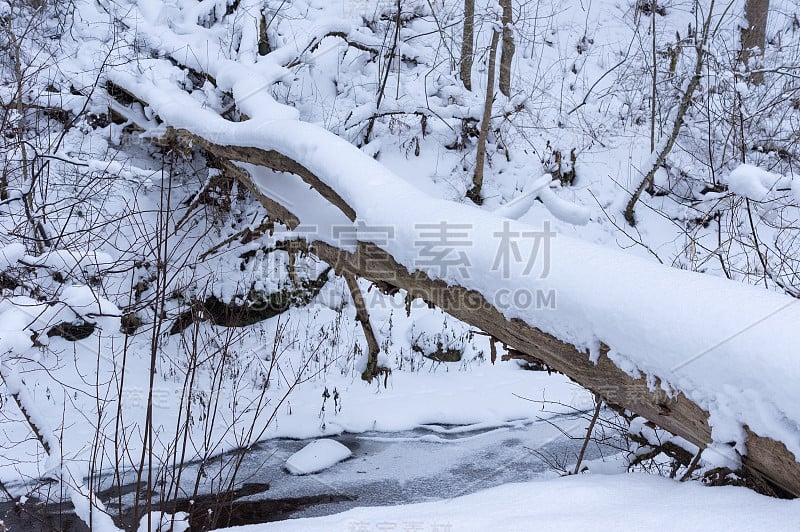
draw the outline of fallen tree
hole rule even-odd
[[[713,441],[708,412],[679,391],[673,396],[668,395],[645,376],[635,379],[608,358],[609,346],[601,344],[599,357],[593,362],[588,351],[584,351],[517,318],[508,319],[478,291],[432,278],[422,271],[411,271],[379,246],[368,242],[358,242],[356,249],[350,251],[339,248],[323,240],[311,240],[307,249],[333,267],[337,274],[367,278],[389,294],[401,289],[484,331],[505,344],[523,353],[529,353],[598,395],[607,402],[628,409],[703,449]],[[165,138],[188,145],[199,146],[216,157],[258,165],[277,171],[295,173],[353,221],[357,218],[356,211],[304,165],[273,150],[219,145],[185,130],[170,132]],[[745,471],[794,496],[800,496],[800,465],[784,443],[756,434],[746,425],[746,451],[741,458]],[[260,188],[249,173],[243,171],[235,175],[252,191]],[[281,206],[280,213],[293,219],[302,220],[285,206]],[[261,199],[268,211],[275,200]]]
[[[389,252],[372,243],[359,241],[355,250],[341,249],[324,240],[311,240],[308,248],[341,275],[355,275],[379,284],[386,290],[401,289],[438,307],[459,319],[482,330],[515,349],[535,356],[609,402],[625,408],[702,448],[713,442],[708,412],[680,392],[669,398],[653,382],[653,375],[634,378],[609,359],[607,345],[601,343],[599,357],[593,360],[588,351],[584,351],[517,318],[509,319],[478,291],[431,277],[422,271],[411,271]],[[187,146],[198,146],[229,167],[234,160],[280,172],[288,172],[298,176],[341,212],[351,222],[359,218],[357,212],[342,196],[304,163],[278,151],[252,147],[218,144],[187,129],[169,130],[158,142],[180,142]],[[746,437],[742,463],[746,470],[789,494],[800,497],[800,465],[783,442],[757,434],[745,425]],[[285,205],[262,191],[257,196],[268,210],[291,222],[303,221],[303,217],[295,214]],[[252,175],[241,169],[234,174],[253,192],[263,189]]]
[[[652,264],[618,252],[561,236],[533,276],[526,263],[496,268],[496,257],[484,249],[499,235],[514,234],[523,252],[540,252],[542,230],[471,207],[431,198],[403,181],[353,145],[320,127],[300,121],[297,109],[276,102],[267,88],[290,74],[285,65],[298,65],[297,49],[289,44],[251,62],[229,59],[229,29],[222,23],[210,29],[197,24],[197,13],[182,21],[179,34],[169,22],[133,3],[123,16],[145,21],[130,31],[122,19],[120,35],[103,42],[64,41],[65,48],[97,46],[96,55],[103,58],[119,42],[127,42],[133,51],[146,42],[152,52],[109,68],[102,78],[120,90],[105,92],[112,112],[156,142],[176,142],[204,151],[250,189],[275,219],[294,229],[300,222],[317,226],[305,237],[307,248],[341,275],[368,279],[387,292],[406,291],[410,297],[421,298],[517,350],[533,356],[592,391],[608,403],[626,408],[696,445],[724,456],[739,456],[744,469],[788,494],[800,497],[800,391],[800,366],[796,361],[800,312],[789,298],[732,282]],[[440,271],[441,261],[421,265],[414,247],[419,225],[469,227],[471,245],[451,271]],[[551,288],[558,297],[558,311],[502,306],[498,291],[516,287],[535,292]],[[236,112],[205,103],[201,86],[229,98]],[[319,29],[322,35],[349,32],[344,23]],[[85,72],[83,64],[61,66],[78,80]],[[93,3],[77,2],[81,9],[106,18]],[[349,228],[351,239],[334,238],[330,229]],[[391,234],[382,240],[370,232],[385,227]],[[319,42],[320,35],[308,35],[308,42]],[[298,176],[301,186],[284,176]],[[240,26],[250,23],[244,14]]]

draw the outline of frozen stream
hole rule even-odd
[[[292,476],[283,469],[283,464],[289,456],[307,444],[310,440],[268,440],[258,445],[246,455],[237,477],[237,487],[247,484],[245,496],[236,498],[230,514],[220,515],[216,526],[242,524],[337,513],[356,506],[389,505],[455,497],[497,485],[556,474],[542,458],[574,464],[588,421],[576,415],[560,415],[549,419],[512,421],[499,426],[452,427],[429,425],[408,432],[345,434],[333,438],[351,449],[353,457],[313,476]],[[3,507],[3,521],[13,530],[86,530],[84,526],[73,518],[68,504],[61,504],[60,511],[53,505],[34,513],[46,513],[47,525],[11,511],[7,502]],[[187,504],[199,464],[191,464],[184,474]],[[206,466],[209,481],[217,477],[227,460],[223,459]],[[592,444],[587,451],[587,460],[611,451]],[[123,490],[123,506],[130,507],[133,503],[133,485]],[[116,497],[110,489],[100,497],[110,506]],[[201,487],[197,500],[202,502],[203,494],[214,488],[210,485]],[[563,432],[576,437],[570,440]]]

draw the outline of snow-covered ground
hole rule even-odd
[[[620,475],[587,475],[504,485],[453,499],[409,505],[356,508],[336,515],[233,528],[227,530],[239,532],[320,531],[358,531],[403,530],[450,532],[499,530],[510,531],[555,531],[614,530],[646,531],[659,530],[679,532],[689,530],[758,532],[798,530],[800,519],[800,501],[780,501],[757,495],[743,488],[727,487],[712,489],[692,483],[682,483],[642,474]]]

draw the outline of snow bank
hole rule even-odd
[[[510,531],[623,530],[651,531],[656,530],[760,531],[767,530],[796,530],[800,517],[800,501],[783,501],[758,495],[746,489],[733,487],[709,488],[693,483],[683,483],[642,474],[565,477],[544,481],[504,485],[454,499],[401,506],[357,508],[335,515],[286,521],[228,529],[240,532],[318,531],[379,530],[434,530],[473,531],[497,530]]]
[[[97,532],[121,532],[114,523],[113,519],[107,512],[101,501],[91,494],[85,485],[80,490],[70,486],[70,499],[74,506],[76,514],[84,523],[88,525],[90,530]]]

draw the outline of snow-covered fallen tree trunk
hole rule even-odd
[[[702,448],[713,445],[710,452],[725,455],[737,454],[731,449],[723,449],[718,438],[713,438],[708,411],[689,398],[678,388],[668,393],[660,387],[660,375],[651,373],[637,378],[609,358],[609,346],[601,340],[595,353],[541,330],[524,319],[517,317],[510,318],[480,292],[465,286],[432,277],[423,271],[410,269],[376,243],[360,241],[348,249],[335,245],[327,238],[316,240],[310,235],[309,250],[333,267],[340,274],[351,274],[370,280],[386,291],[405,290],[411,297],[423,299],[459,319],[488,333],[508,346],[535,356],[552,368],[567,375],[608,402],[625,408]],[[170,131],[166,138],[201,147],[216,158],[243,162],[277,171],[294,173],[343,213],[343,221],[359,219],[355,211],[343,198],[303,164],[276,151],[250,147],[218,145],[186,130]],[[741,462],[747,471],[796,496],[800,496],[800,464],[782,441],[759,435],[744,424],[743,447],[739,446]],[[259,177],[240,169],[234,175],[253,191],[270,190]],[[302,222],[303,218],[282,204],[277,213],[279,218]],[[257,195],[269,211],[277,200],[260,191]],[[613,301],[608,301],[609,312],[615,312]],[[619,273],[624,276],[628,272],[622,267]],[[630,353],[630,358],[636,361],[636,353]],[[621,315],[629,312],[620,308]],[[647,360],[646,352],[641,358]]]

